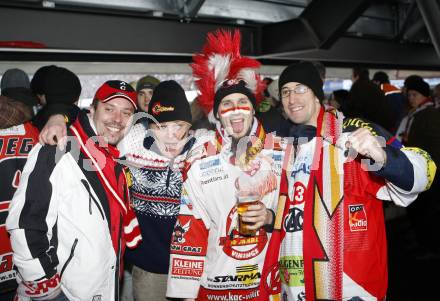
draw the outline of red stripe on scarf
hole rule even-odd
[[[327,141],[334,143],[338,139],[340,135],[336,116],[330,112],[325,112],[321,109],[318,119],[315,150],[309,182],[305,196],[306,200],[304,209],[303,230],[303,247],[305,291],[307,300],[342,300],[343,256],[343,204],[341,199],[332,213],[326,206],[324,200],[329,200],[332,196],[331,188],[328,196],[324,196],[324,185],[327,185],[331,185],[329,180],[325,184],[323,176],[324,168],[329,168],[329,166],[323,166],[324,160],[323,138]],[[331,244],[325,245],[323,239],[329,237],[319,237],[319,226],[325,224],[325,229],[320,231],[331,235]],[[342,181],[342,177],[337,174],[340,180]],[[335,146],[324,146],[330,148]]]
[[[286,172],[289,160],[292,153],[293,144],[289,144],[286,148],[283,163],[280,184],[279,199],[275,218],[274,227],[265,257],[262,273],[260,284],[260,292],[258,300],[263,301],[270,300],[270,296],[272,296],[280,294],[281,288],[281,282],[279,272],[279,254],[282,240],[284,239],[285,233],[285,229],[282,225],[283,218],[288,215],[289,208],[288,185],[287,174]]]
[[[123,168],[117,178],[115,172],[117,163],[115,160],[119,152],[114,146],[109,145],[105,148],[94,142],[91,138],[85,131],[81,123],[80,116],[72,125],[70,130],[79,143],[80,150],[86,158],[90,159],[96,169],[96,173],[105,191],[110,210],[110,229],[113,247],[117,254],[120,237],[122,239],[121,249],[122,255],[125,248],[125,235],[119,236],[123,231],[119,228],[121,215],[123,219],[123,226],[129,225],[135,217],[128,203],[129,197],[126,177]],[[139,229],[135,229],[133,233],[140,233]]]

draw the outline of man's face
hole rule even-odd
[[[90,113],[96,128],[98,136],[102,136],[109,145],[116,145],[122,138],[128,125],[130,125],[129,121],[134,112],[134,107],[126,98],[118,97],[103,103],[98,101],[96,108],[91,108]]]
[[[409,103],[411,108],[416,108],[424,101],[426,97],[417,91],[413,90],[408,90],[407,95]]]
[[[137,97],[138,106],[139,110],[146,112],[148,112],[148,106],[153,94],[153,89],[152,89],[146,88],[148,89],[142,89],[138,92]]]
[[[175,157],[181,153],[184,146],[186,142],[186,137],[188,136],[188,132],[191,126],[190,124],[184,121],[173,121],[169,122],[165,122],[157,124],[152,121],[149,126],[153,133],[157,147],[158,147],[162,155],[166,157],[171,159]]]
[[[218,109],[217,116],[216,116],[220,121],[223,127],[229,135],[236,139],[239,139],[249,134],[252,124],[255,111],[254,110],[251,102],[246,95],[239,93],[234,93],[224,97],[221,101]]]
[[[289,82],[284,85],[281,90],[280,93],[284,110],[286,114],[291,121],[296,124],[300,124],[311,125],[316,126],[320,108],[321,106],[318,100],[311,89],[304,85],[297,82]]]

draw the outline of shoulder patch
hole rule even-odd
[[[381,126],[369,121],[361,118],[348,118],[344,120],[343,125],[343,132],[352,132],[360,128],[364,128],[369,130],[374,136],[381,136],[385,138],[387,140],[389,139],[393,136],[389,133],[383,128]]]

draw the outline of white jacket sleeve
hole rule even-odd
[[[379,190],[377,194],[377,197],[384,200],[392,200],[396,205],[405,207],[410,204],[417,198],[418,194],[430,188],[436,172],[436,165],[428,153],[421,149],[412,147],[410,148],[403,147],[399,151],[403,153],[410,163],[412,168],[405,168],[403,164],[392,164],[393,166],[388,167],[396,177],[404,178],[408,184],[404,185],[396,185],[397,181],[387,180],[386,185]]]
[[[19,272],[18,276],[21,281],[18,291],[19,295],[28,296],[34,298],[45,297],[58,288],[60,278],[57,273],[58,260],[57,255],[57,239],[56,232],[57,208],[56,187],[52,185],[52,176],[55,166],[55,157],[56,147],[43,147],[38,144],[30,153],[22,174],[19,186],[11,202],[6,226],[11,236],[11,243],[13,251],[13,261]]]

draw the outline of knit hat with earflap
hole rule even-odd
[[[279,78],[279,91],[281,92],[282,87],[287,83],[292,82],[296,82],[305,85],[310,88],[322,104],[324,97],[323,87],[323,83],[318,71],[314,65],[310,62],[302,61],[304,62],[296,63],[290,65],[284,69]]]

